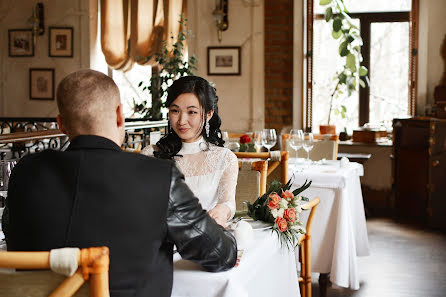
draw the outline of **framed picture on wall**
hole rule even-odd
[[[55,73],[53,68],[29,68],[29,87],[30,99],[35,100],[54,100],[54,75]]]
[[[73,57],[73,27],[49,27],[49,57]]]
[[[33,34],[32,29],[8,29],[8,46],[9,50],[8,51],[9,57],[30,57],[34,56],[34,51]]]
[[[240,56],[241,48],[239,47],[208,47],[208,75],[241,75],[241,54]]]

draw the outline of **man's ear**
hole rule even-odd
[[[125,117],[124,117],[122,104],[119,104],[116,109],[117,127],[124,127],[125,125]]]
[[[62,133],[67,134],[66,130],[62,122],[62,120],[60,114],[58,114],[57,117],[56,117],[59,128],[59,129]]]

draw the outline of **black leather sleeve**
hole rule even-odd
[[[168,236],[175,244],[180,255],[185,259],[190,260],[199,264],[209,271],[215,272],[227,270],[233,267],[236,263],[237,251],[237,247],[235,239],[229,232],[214,221],[201,206],[198,200],[185,183],[183,174],[173,164],[172,168],[169,203],[167,218],[168,232]]]

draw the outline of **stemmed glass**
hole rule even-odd
[[[304,139],[304,135],[302,130],[298,129],[293,129],[290,131],[290,135],[289,144],[290,145],[292,149],[296,151],[296,162],[297,164],[298,152],[297,152],[303,145]]]
[[[9,179],[10,175],[13,168],[16,164],[17,160],[12,159],[14,160],[0,160],[0,212],[1,210],[0,217],[0,231],[1,229],[1,219],[5,202],[6,196],[7,198],[7,194]]]
[[[17,161],[18,160],[12,159],[10,160],[0,160],[0,191],[7,191],[8,187],[9,178],[12,170],[15,165],[16,165]]]
[[[267,148],[268,152],[270,152],[270,149],[275,145],[277,141],[277,137],[275,129],[264,129],[262,135],[262,143],[265,148]]]
[[[310,162],[309,157],[309,153],[312,149],[314,145],[314,141],[313,134],[311,133],[306,133],[308,132],[304,133],[304,138],[303,147],[304,149],[307,153],[307,160],[308,164]]]
[[[253,140],[256,150],[256,151],[260,151],[260,149],[262,146],[262,138],[263,132],[261,131],[255,131],[253,135]]]
[[[222,139],[225,141],[224,146],[225,147],[229,149],[234,152],[238,152],[240,147],[239,143],[238,142],[234,142],[229,139],[228,133],[227,131],[223,131],[222,134]]]
[[[225,148],[227,146],[229,141],[228,132],[226,131],[222,131],[221,134],[222,134],[222,138],[225,142],[224,144]]]

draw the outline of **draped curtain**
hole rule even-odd
[[[165,40],[169,49],[175,41],[180,29],[180,13],[185,15],[186,5],[186,0],[101,0],[101,46],[107,63],[112,69],[126,71],[131,69],[134,63],[149,65],[155,65],[154,58],[148,61],[144,57],[150,56],[161,50],[163,40]]]

